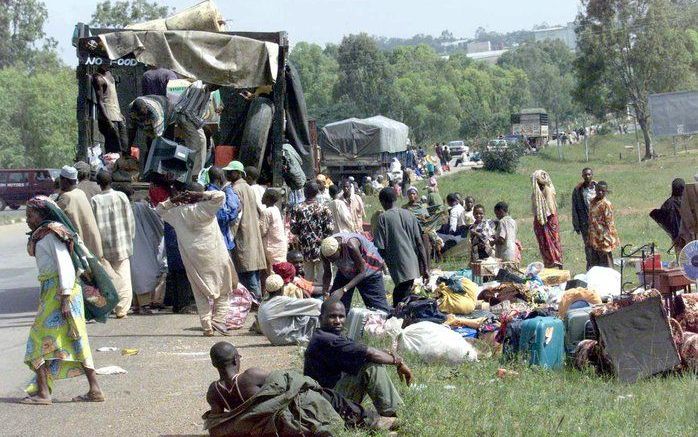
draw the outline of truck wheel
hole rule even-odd
[[[239,159],[244,165],[257,167],[259,169],[265,154],[269,133],[273,119],[273,105],[270,99],[262,97],[258,97],[253,100],[248,111],[239,151]]]
[[[20,207],[20,205],[16,204],[12,204],[14,205],[10,205],[10,209],[14,211],[19,209]]]
[[[0,198],[0,211],[4,211],[6,209],[7,205],[6,201],[4,199]]]

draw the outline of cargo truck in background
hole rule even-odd
[[[526,144],[537,149],[547,145],[549,137],[549,118],[547,112],[542,108],[526,108],[517,113],[511,115],[510,119],[511,123],[511,134],[523,138]]]

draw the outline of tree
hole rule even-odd
[[[329,107],[334,103],[332,95],[332,92],[338,81],[338,65],[336,60],[325,52],[319,45],[304,42],[300,42],[294,46],[289,56],[289,60],[297,69],[299,73],[307,105],[310,110],[310,116],[318,117],[317,109]]]
[[[379,50],[376,41],[364,33],[358,35],[351,35],[344,37],[337,50],[337,58],[339,78],[334,91],[334,96],[338,99],[344,96],[355,103],[356,107],[361,111],[360,116],[374,115],[380,113],[389,113],[391,90],[393,79],[385,54]]]
[[[628,104],[634,111],[636,119],[642,131],[645,145],[645,160],[655,156],[650,133],[650,116],[647,97],[651,93],[673,91],[689,85],[695,74],[690,67],[692,59],[687,49],[687,36],[676,24],[683,12],[667,0],[583,0],[584,11],[579,14],[577,31],[579,56],[574,64],[579,82],[574,98],[589,112],[597,114],[622,111]]]
[[[77,134],[75,111],[77,88],[74,70],[64,67],[28,74],[22,65],[0,69],[0,87],[3,91],[0,95],[0,167],[59,167],[74,160],[75,154],[75,145]]]
[[[44,3],[36,0],[1,0],[0,5],[0,69],[18,63],[22,63],[29,67],[34,66],[36,57],[42,57],[49,56],[54,50],[56,43],[51,39],[44,40],[43,46],[37,47],[37,42],[46,37],[43,29],[48,13]],[[57,58],[53,57],[54,63]]]
[[[123,28],[130,24],[167,17],[169,15],[174,12],[174,8],[158,5],[157,1],[140,0],[122,1],[116,1],[112,4],[111,0],[106,0],[97,4],[96,9],[92,16],[91,26],[114,28]]]

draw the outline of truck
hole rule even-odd
[[[199,40],[209,34],[214,42],[217,35],[226,35],[240,38],[233,42],[254,40],[274,49],[278,48],[277,57],[268,59],[254,59],[255,62],[266,62],[268,70],[274,70],[275,76],[268,98],[272,108],[265,115],[271,119],[260,124],[269,127],[267,132],[260,136],[262,143],[255,159],[249,159],[244,164],[258,167],[264,179],[276,186],[283,186],[283,173],[282,145],[289,142],[302,158],[304,171],[312,178],[317,160],[311,143],[305,102],[299,78],[294,68],[288,64],[289,43],[287,32],[199,32]],[[90,78],[100,66],[107,66],[116,80],[116,87],[121,111],[129,124],[129,103],[141,95],[141,79],[147,67],[133,52],[117,57],[111,56],[100,42],[100,35],[117,33],[119,40],[128,40],[130,32],[140,32],[134,29],[93,28],[83,23],[78,23],[75,27],[73,42],[78,60],[76,72],[78,89],[77,108],[78,139],[76,150],[76,160],[88,160],[92,148],[104,140],[98,129],[96,99]],[[255,119],[256,126],[260,126],[259,116],[252,117],[248,112],[253,105],[244,96],[246,91],[255,91],[254,89],[229,86],[221,86],[220,91],[223,107],[219,124],[207,134],[210,149],[222,145],[242,148],[241,139],[250,119]],[[229,72],[231,76],[248,74],[249,67],[245,65]],[[178,56],[176,44],[171,44],[173,59]],[[137,145],[145,140],[140,133],[136,140]],[[184,38],[194,32],[182,30]],[[245,151],[235,150],[238,157]],[[163,33],[171,34],[178,31],[168,31]]]
[[[547,112],[542,108],[526,108],[517,113],[511,115],[510,119],[511,123],[511,134],[523,137],[526,143],[537,148],[546,145],[548,141],[549,131],[549,118]]]
[[[387,172],[390,164],[396,157],[403,165],[409,143],[409,128],[405,124],[380,115],[363,119],[351,118],[327,124],[320,130],[318,141],[321,154],[321,161],[330,176],[337,179],[353,176],[359,178],[381,174]]]

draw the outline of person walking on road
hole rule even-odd
[[[587,271],[591,268],[591,264],[593,257],[593,251],[589,243],[589,205],[596,195],[595,189],[596,183],[593,179],[593,172],[591,168],[584,168],[582,171],[582,182],[575,187],[572,194],[572,218],[574,231],[578,234],[582,236],[584,246],[586,261],[586,267]]]
[[[35,258],[38,270],[41,288],[39,309],[29,333],[24,361],[29,368],[36,373],[36,379],[27,390],[28,396],[19,403],[34,405],[52,405],[51,393],[54,380],[86,374],[90,390],[84,395],[76,397],[73,401],[101,402],[105,400],[97,380],[87,334],[82,291],[74,259],[74,250],[79,244],[79,240],[71,225],[57,205],[46,197],[38,196],[27,202],[26,220],[31,232],[27,248],[29,255]]]
[[[135,236],[135,222],[131,206],[128,197],[123,193],[112,189],[112,181],[110,173],[106,171],[100,171],[97,176],[97,181],[102,189],[102,193],[94,196],[91,202],[96,222],[101,232],[102,246],[105,267],[115,286],[119,297],[119,302],[115,309],[116,317],[120,319],[126,317],[132,303],[133,293],[130,263],[130,258],[133,253],[133,240]]]

